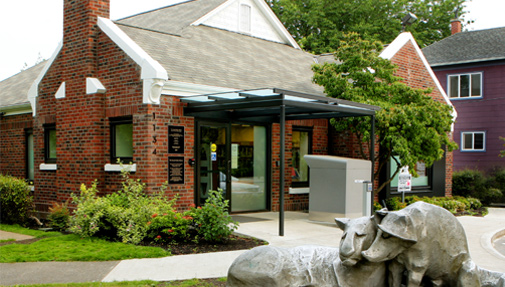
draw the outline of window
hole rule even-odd
[[[309,187],[309,168],[304,158],[304,156],[311,153],[312,141],[312,129],[305,127],[293,127],[292,136],[292,169],[291,173],[292,179],[292,187]]]
[[[34,179],[34,160],[33,139],[33,130],[28,128],[25,132],[26,148],[26,178],[28,182],[32,183]]]
[[[239,30],[246,33],[250,33],[251,31],[251,6],[245,4],[241,4],[240,7],[240,15]]]
[[[111,162],[116,163],[118,159],[126,163],[133,161],[133,124],[131,118],[122,118],[118,119],[111,119]]]
[[[418,177],[413,177],[411,182],[413,192],[417,188],[425,188],[431,186],[432,176],[432,168],[427,168],[424,162],[417,162],[415,167]],[[397,164],[395,160],[391,157],[390,164],[390,174],[393,175],[397,168]],[[395,175],[395,176],[389,185],[393,188],[398,188],[398,179],[399,173]],[[399,158],[395,156],[395,157],[399,162]]]
[[[49,125],[45,125],[44,128],[44,143],[45,159],[45,163],[56,163],[56,143],[57,139],[56,130],[56,126],[55,124],[51,124]]]
[[[450,98],[461,98],[482,97],[482,73],[471,73],[473,74],[469,74],[449,75],[448,88]]]
[[[462,132],[461,135],[461,151],[485,151],[485,132]]]

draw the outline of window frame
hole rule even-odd
[[[26,170],[25,177],[27,181],[28,181],[30,185],[33,185],[35,169],[34,158],[34,148],[33,143],[34,145],[33,136],[33,129],[31,128],[27,128],[29,129],[25,129],[25,164]],[[30,135],[31,137],[31,157],[30,154]],[[31,165],[33,170],[30,172],[30,162],[31,160]],[[30,173],[32,173],[32,177],[30,177]]]
[[[486,131],[462,131],[460,134],[460,151],[463,152],[486,152]],[[475,149],[475,134],[482,134],[483,139],[482,142],[482,149]],[[465,148],[464,141],[465,143],[465,135],[468,134],[472,134],[472,148]]]
[[[241,3],[239,6],[239,31],[243,33],[250,34],[251,34],[252,30],[252,6],[246,3]],[[247,23],[244,22],[247,21]]]
[[[304,132],[308,133],[308,149],[307,154],[312,154],[313,138],[313,127],[301,126],[293,126],[292,129],[292,133],[296,131],[299,132]],[[291,186],[292,188],[296,188],[309,187],[310,185],[310,168],[307,164],[307,181],[291,181]],[[293,144],[291,149],[292,153],[292,157],[293,155]],[[292,144],[292,140],[291,138],[291,142]]]
[[[425,185],[412,185],[411,190],[410,192],[404,192],[407,193],[414,193],[427,192],[431,192],[431,191],[433,187],[434,176],[433,171],[433,166],[429,167],[425,167],[425,173],[428,180],[428,183]],[[388,185],[389,185],[390,191],[392,194],[400,194],[403,193],[398,191],[398,185],[394,186],[393,185],[393,179]],[[391,157],[387,166],[388,170],[388,177],[390,178],[392,175],[391,168],[394,161]],[[412,177],[412,180],[414,180],[414,177]]]
[[[468,72],[470,73],[465,73],[453,74],[447,75],[447,94],[449,98],[449,99],[454,100],[477,99],[483,98],[483,72]],[[469,76],[469,96],[467,97],[461,97],[461,77],[463,76]],[[479,75],[480,77],[480,94],[476,96],[472,96],[472,76],[475,75]],[[457,96],[452,96],[451,90],[452,90],[451,82],[451,78],[452,78],[457,76],[458,80],[458,92]]]
[[[111,163],[117,163],[118,160],[126,164],[132,162],[133,162],[133,156],[134,152],[133,147],[133,120],[131,116],[128,117],[112,118],[109,119],[110,127],[110,153]],[[132,126],[132,156],[130,157],[119,157],[116,155],[117,151],[116,138],[116,127],[119,125],[123,125],[125,124],[131,124]]]
[[[57,161],[57,154],[56,150],[57,142],[57,135],[56,124],[48,124],[44,125],[44,163],[56,163]],[[51,132],[53,131],[56,133],[55,138],[55,158],[51,157],[51,146],[50,142],[51,138]]]

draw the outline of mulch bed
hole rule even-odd
[[[141,245],[147,246],[151,246],[160,247],[171,251],[172,255],[196,254],[201,253],[219,252],[226,251],[245,250],[250,249],[257,246],[269,244],[267,242],[262,240],[250,237],[239,235],[231,235],[230,238],[222,243],[214,243],[202,241],[198,243],[190,242],[186,242],[167,245],[157,244],[151,243],[142,243]]]

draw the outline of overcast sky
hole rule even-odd
[[[12,1],[0,0],[0,81],[20,72],[24,65],[30,66],[34,65],[38,58],[48,59],[56,48],[62,37],[63,0],[16,0]],[[469,13],[464,20],[473,20],[476,22],[466,28],[470,30],[478,30],[499,27],[505,27],[505,18],[502,14],[505,9],[505,0],[471,0],[466,3],[466,9]],[[128,16],[173,4],[182,1],[178,0],[111,0],[111,19],[115,20]]]

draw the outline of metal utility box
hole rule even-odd
[[[366,199],[363,194],[363,181],[371,181],[371,161],[332,156],[320,155],[305,155],[304,158],[310,168],[309,220],[335,223],[333,218],[338,217],[355,218],[363,216],[367,212],[363,210]]]

